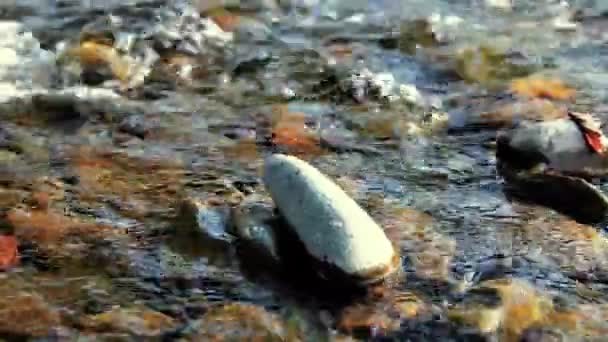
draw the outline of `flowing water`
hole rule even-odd
[[[603,0],[537,1],[462,0],[290,1],[259,0],[226,2],[198,1],[199,8],[186,1],[142,0],[123,1],[29,0],[0,3],[0,80],[0,234],[0,249],[0,304],[0,340],[75,340],[79,338],[132,340],[251,340],[340,340],[357,339],[534,341],[554,337],[600,339],[608,333],[608,247],[603,224],[586,226],[547,208],[511,198],[504,190],[505,182],[497,172],[493,142],[498,125],[480,115],[487,112],[524,111],[540,102],[593,113],[608,120],[608,7]],[[267,267],[250,266],[224,235],[226,211],[247,196],[265,193],[260,174],[263,157],[277,150],[299,155],[339,182],[383,226],[402,254],[403,272],[378,295],[337,304],[304,287],[277,279]],[[507,90],[512,79],[533,74],[561,81],[576,92],[575,98],[521,99]],[[499,329],[484,329],[480,319],[456,319],[453,310],[467,304],[468,289],[491,288],[504,279],[513,280],[497,305],[495,290],[470,306],[489,321],[495,306],[503,311]],[[180,225],[179,203],[188,198],[198,198],[213,204],[204,224],[216,238],[201,238]],[[374,79],[358,88],[340,81],[368,72]],[[10,238],[17,237],[19,261],[10,259]],[[37,101],[18,101],[32,91],[43,95]],[[60,93],[78,94],[81,98],[49,99]],[[376,80],[384,80],[384,86],[370,90]]]

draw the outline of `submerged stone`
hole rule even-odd
[[[275,229],[272,224],[274,217],[272,208],[272,204],[252,196],[246,199],[237,207],[231,213],[232,222],[231,226],[232,232],[239,240],[240,246],[253,252],[258,256],[271,264],[277,264],[281,262],[281,256],[279,255],[278,238]]]
[[[501,173],[509,183],[506,190],[508,194],[552,208],[570,216],[581,222],[591,223],[601,221],[608,213],[608,197],[596,187],[582,178],[574,177],[551,173],[535,173],[524,171],[516,172],[503,166]]]
[[[524,121],[513,129],[499,134],[497,138],[497,156],[499,160],[499,170],[508,182],[507,191],[514,195],[558,210],[584,222],[595,222],[603,219],[608,212],[608,197],[585,179],[606,174],[608,163],[605,152],[606,139],[600,128],[600,124],[589,114],[568,112],[568,118],[539,122]]]
[[[195,256],[204,255],[206,251],[214,246],[227,246],[232,242],[233,238],[226,230],[228,218],[228,209],[222,206],[214,206],[195,198],[188,198],[181,201],[178,206],[177,214],[174,220],[175,234],[171,241],[173,247],[181,252],[190,256]]]
[[[263,179],[266,186],[280,212],[286,220],[290,229],[302,243],[309,254],[320,263],[320,268],[329,271],[320,273],[344,275],[360,284],[370,284],[381,280],[397,269],[399,258],[391,243],[380,226],[351,198],[336,184],[311,165],[293,156],[276,154],[266,159]]]

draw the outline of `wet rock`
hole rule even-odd
[[[132,135],[141,139],[144,139],[150,132],[150,125],[146,123],[146,118],[142,116],[129,116],[122,121],[119,125],[118,129],[122,132]]]
[[[205,78],[222,67],[226,47],[233,41],[233,33],[224,31],[210,18],[201,17],[199,11],[188,2],[166,4],[154,9],[147,6],[122,9],[120,15],[96,16],[97,20],[92,21],[83,28],[78,42],[73,47],[70,43],[62,52],[62,70],[69,81],[89,81],[93,83],[112,84],[117,82],[105,82],[115,79],[120,81],[120,90],[130,97],[161,98],[166,95],[161,90],[177,86],[205,87],[197,82],[199,78]],[[156,18],[151,23],[150,18]]]
[[[233,63],[235,66],[232,72],[235,77],[239,77],[247,74],[251,74],[261,69],[265,68],[268,64],[272,62],[273,57],[268,51],[264,50],[257,50],[253,51],[249,51],[243,56],[238,55]]]
[[[27,337],[46,337],[52,335],[55,329],[59,328],[61,324],[61,316],[57,310],[49,306],[44,299],[37,295],[24,292],[18,292],[11,294],[3,294],[0,298],[0,335]]]
[[[180,238],[188,240],[211,240],[220,241],[228,243],[232,241],[234,237],[227,232],[228,218],[228,208],[220,206],[214,206],[197,199],[190,198],[184,200],[179,204],[175,222],[176,233]]]
[[[210,308],[201,319],[190,324],[183,334],[190,340],[254,340],[277,341],[283,341],[286,334],[284,325],[279,318],[259,307],[250,304],[232,303],[224,305],[217,305]]]
[[[586,169],[590,172],[601,172],[608,163],[602,154],[595,153],[590,150],[579,127],[575,121],[570,118],[564,118],[555,120],[540,122],[523,121],[512,130],[500,134],[497,138],[497,157],[506,161],[516,161],[517,159],[530,165],[545,163],[549,167],[558,171],[573,172],[582,172]]]
[[[74,96],[66,94],[37,94],[31,97],[32,105],[32,109],[35,113],[39,113],[41,119],[45,122],[51,123],[61,121],[75,120],[81,118],[81,113],[77,107],[78,99]]]
[[[608,212],[608,197],[596,187],[582,178],[567,176],[555,173],[542,172],[538,173],[510,170],[506,167],[501,167],[501,173],[508,182],[505,189],[508,194],[520,199],[529,200],[553,208],[583,222],[591,223],[603,220]]]
[[[160,260],[161,271],[163,275],[181,278],[190,278],[202,259],[215,266],[222,267],[230,267],[234,261],[233,244],[235,237],[229,230],[229,208],[221,202],[211,199],[203,201],[195,198],[188,198],[181,201],[177,208],[177,213],[173,221],[171,234],[166,241],[168,248],[162,248],[158,250],[158,256]]]
[[[143,308],[115,308],[107,312],[84,318],[81,323],[85,330],[107,333],[111,331],[117,333],[127,333],[134,336],[150,338],[154,337],[158,337],[164,332],[173,328],[176,323],[172,318],[158,312]]]
[[[279,252],[278,239],[274,224],[276,220],[274,215],[272,202],[256,196],[249,196],[234,209],[232,213],[232,229],[239,240],[240,248],[245,248],[249,250],[245,254],[256,255],[257,260],[263,263],[265,259],[270,264],[279,265],[282,260]]]
[[[510,131],[500,133],[497,138],[497,156],[500,162],[499,169],[506,179],[512,183],[515,194],[528,197],[545,205],[551,206],[585,221],[596,221],[602,219],[608,211],[608,198],[592,185],[583,179],[571,176],[591,177],[606,174],[608,160],[605,155],[606,139],[596,123],[589,115],[570,112],[568,118],[542,122],[523,122]]]
[[[159,57],[151,48],[144,49],[142,57],[134,57],[124,54],[119,51],[115,47],[92,41],[84,41],[77,46],[67,50],[62,58],[61,62],[65,65],[68,57],[76,57],[80,63],[79,68],[75,67],[76,70],[80,70],[80,78],[84,80],[86,84],[90,84],[101,83],[106,80],[113,79],[120,80],[123,90],[133,89],[142,85],[151,71],[152,67]],[[68,67],[63,68],[69,71]]]
[[[362,284],[374,283],[381,280],[396,270],[400,259],[383,231],[363,209],[334,183],[312,166],[294,156],[274,155],[266,160],[264,168],[264,183],[280,212],[290,225],[293,232],[303,244],[310,255],[326,268]]]

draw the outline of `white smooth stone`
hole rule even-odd
[[[279,210],[312,256],[321,261],[335,266],[348,275],[358,277],[362,283],[371,283],[380,280],[394,271],[399,263],[399,259],[391,243],[380,226],[351,198],[336,184],[314,167],[301,159],[291,156],[276,154],[266,158],[263,179],[266,187]]]

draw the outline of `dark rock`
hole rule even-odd
[[[143,139],[149,134],[150,130],[148,126],[145,121],[145,117],[140,115],[131,115],[123,120],[119,125],[118,129],[122,132],[132,135],[141,139]]]
[[[501,168],[501,173],[507,181],[505,191],[509,195],[553,208],[568,215],[581,222],[588,223],[594,223],[603,220],[608,212],[608,198],[598,189],[584,179],[552,173],[532,173],[525,171],[517,171],[505,166]]]
[[[33,109],[41,118],[48,122],[57,122],[81,119],[81,114],[77,107],[77,102],[78,100],[75,96],[66,94],[40,94],[32,96],[32,103]]]
[[[242,255],[255,255],[254,260],[257,266],[268,265],[274,265],[276,268],[282,261],[279,254],[278,237],[274,225],[275,218],[272,203],[269,201],[265,201],[254,196],[250,196],[244,200],[241,204],[232,211],[231,224],[233,234],[239,238],[239,249]]]

